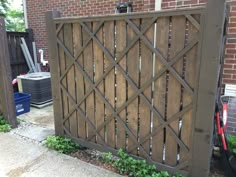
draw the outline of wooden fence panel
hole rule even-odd
[[[25,40],[29,49],[31,56],[33,56],[33,53],[31,49],[32,44],[33,40],[33,34],[32,30],[28,30],[27,32],[7,32],[7,38],[9,51],[10,57],[10,62],[12,74],[12,79],[16,78],[18,75],[27,73],[29,70],[23,53],[20,45],[21,43],[21,37],[25,38]]]
[[[57,110],[61,109],[64,113],[55,120],[60,127],[56,127],[57,134],[70,136],[83,145],[105,151],[117,152],[118,148],[124,148],[131,156],[144,158],[150,163],[156,164],[160,170],[168,170],[172,172],[179,172],[196,176],[195,171],[200,165],[191,166],[195,156],[193,155],[194,147],[192,140],[196,133],[193,123],[196,121],[197,97],[202,90],[198,90],[199,67],[202,49],[200,45],[204,31],[205,8],[196,8],[198,9],[180,10],[134,14],[110,16],[75,18],[60,18],[52,19],[52,14],[47,14],[48,31],[50,35],[54,35],[50,41],[51,49],[55,48],[58,55],[49,49],[50,55],[54,57],[51,64],[55,63],[57,67],[52,68],[52,72],[55,77],[52,82],[59,83],[58,89],[54,91],[55,97],[59,97],[54,104]],[[50,29],[51,22],[54,27],[56,32]],[[199,143],[205,143],[204,137]],[[209,116],[209,124],[213,123]]]

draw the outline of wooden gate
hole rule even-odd
[[[56,134],[70,136],[85,146],[115,153],[120,147],[135,157],[142,157],[150,163],[156,164],[158,169],[173,172],[179,172],[193,176],[208,176],[214,109],[214,102],[221,64],[220,60],[225,16],[225,6],[222,0],[209,1],[208,8],[141,13],[92,17],[59,18],[59,12],[48,12],[46,15],[52,78]]]

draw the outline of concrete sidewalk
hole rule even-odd
[[[0,177],[120,177],[120,175],[115,174],[111,172],[101,168],[84,162],[66,155],[60,154],[54,151],[49,150],[40,144],[31,141],[27,139],[24,139],[14,134],[8,133],[0,133]]]

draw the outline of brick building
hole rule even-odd
[[[38,49],[43,49],[45,52],[45,58],[48,59],[47,46],[47,42],[45,20],[45,13],[46,11],[55,9],[60,11],[62,16],[86,16],[106,14],[114,14],[116,5],[121,2],[125,2],[129,1],[133,3],[133,12],[148,11],[152,11],[156,9],[161,10],[168,9],[185,8],[189,8],[199,6],[204,6],[208,0],[59,0],[61,1],[53,0],[27,0],[26,3],[27,14],[28,23],[28,27],[33,29],[36,43]],[[230,5],[230,15],[228,29],[228,35],[226,47],[225,52],[225,61],[223,77],[223,84],[236,84],[236,0],[228,0]],[[236,109],[232,108],[233,112],[230,116],[228,131],[236,133]]]

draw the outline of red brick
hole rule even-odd
[[[236,31],[236,28],[228,28],[228,33],[232,33],[230,34],[234,33],[235,35]]]
[[[227,44],[226,43],[225,48],[235,49],[236,48],[236,44]]]
[[[236,23],[230,23],[229,22],[228,27],[236,27]]]
[[[226,53],[229,54],[236,54],[236,49],[226,49]]]
[[[232,75],[228,74],[223,74],[223,78],[227,79],[231,79],[232,77]]]
[[[236,12],[236,7],[234,5],[232,8],[231,6],[231,11],[234,12]]]
[[[236,84],[236,80],[228,79],[223,79],[223,83],[225,84],[229,83],[227,84]]]
[[[232,21],[232,23],[236,23],[236,17],[230,17],[229,20],[230,24]]]
[[[233,65],[231,64],[224,64],[224,69],[233,69]]]

